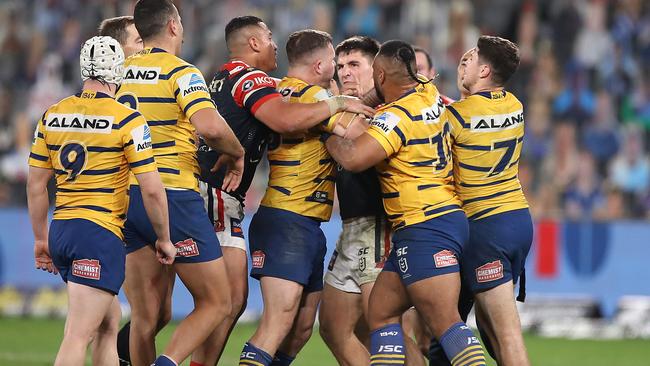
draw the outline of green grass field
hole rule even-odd
[[[639,340],[611,341],[550,339],[527,336],[526,341],[533,365],[538,366],[650,366],[650,342]],[[57,350],[63,330],[63,320],[48,320],[5,318],[0,320],[0,365],[51,365]],[[336,362],[318,335],[314,334],[310,341],[294,363],[297,366],[335,366]],[[220,365],[236,365],[241,347],[254,331],[254,325],[241,325],[235,328]],[[169,338],[174,328],[173,325],[166,328],[158,338],[158,344],[163,345]]]

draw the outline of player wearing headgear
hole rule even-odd
[[[122,231],[128,202],[127,193],[130,171],[142,186],[145,207],[157,236],[155,244],[157,259],[161,264],[173,263],[176,250],[170,241],[166,198],[152,153],[150,132],[145,120],[140,113],[114,101],[113,96],[122,79],[124,56],[119,43],[111,37],[93,37],[84,43],[80,56],[81,77],[84,82],[82,91],[55,104],[46,111],[37,126],[29,161],[30,166],[27,187],[29,211],[35,238],[35,260],[37,268],[53,273],[59,272],[67,287],[69,307],[63,339],[54,365],[85,365],[86,347],[93,341],[93,364],[117,364],[116,338],[120,315],[120,308],[117,296],[125,275],[125,254]],[[47,227],[48,204],[47,184],[53,173],[56,178],[56,205],[48,236]]]
[[[329,153],[347,170],[360,171],[376,165],[380,179],[384,208],[393,225],[393,249],[371,292],[369,310],[369,323],[371,330],[371,365],[386,365],[405,364],[404,341],[399,319],[403,312],[413,303],[435,335],[439,338],[444,349],[454,366],[486,365],[480,343],[469,328],[462,322],[457,309],[460,281],[458,260],[468,237],[467,221],[453,188],[451,157],[449,143],[449,125],[440,119],[445,107],[435,86],[418,78],[416,74],[415,55],[411,45],[402,41],[388,41],[382,45],[373,63],[373,74],[376,91],[387,103],[377,111],[368,132],[353,140],[331,137],[327,142]]]
[[[519,301],[525,298],[524,264],[532,243],[533,227],[527,203],[518,178],[518,164],[524,137],[523,105],[515,96],[503,87],[519,66],[519,50],[516,44],[500,37],[480,36],[476,47],[469,52],[459,68],[462,86],[470,92],[470,96],[451,105],[443,117],[452,126],[451,135],[453,140],[454,178],[457,191],[469,220],[469,241],[461,257],[463,284],[471,296],[461,298],[462,315],[466,316],[472,306],[471,299],[473,294],[478,326],[490,341],[486,343],[487,348],[500,365],[529,365],[514,296],[514,286],[521,275]],[[443,354],[432,347],[430,358],[432,365],[449,365]]]
[[[211,365],[218,362],[228,336],[235,322],[244,309],[247,296],[247,267],[246,246],[241,225],[243,217],[243,201],[254,176],[256,168],[272,139],[277,137],[276,133],[291,133],[313,127],[340,110],[350,110],[372,114],[372,110],[353,98],[335,97],[309,104],[290,103],[282,99],[276,88],[276,81],[266,74],[277,67],[276,58],[277,47],[267,26],[261,19],[254,16],[235,17],[226,25],[225,34],[226,42],[231,58],[213,78],[210,84],[210,90],[213,101],[246,150],[245,165],[241,184],[237,190],[228,193],[222,190],[224,171],[212,169],[220,154],[201,143],[198,154],[201,167],[201,192],[206,202],[206,207],[222,247],[232,290],[232,311],[228,317],[192,355],[193,365]]]
[[[132,16],[121,16],[103,20],[98,28],[98,35],[103,36],[109,36],[117,40],[120,44],[124,52],[125,58],[127,58],[143,49],[143,42],[135,26],[134,21]]]
[[[179,251],[174,269],[193,296],[195,308],[179,325],[161,356],[155,361],[155,365],[171,365],[182,362],[221,322],[230,311],[230,288],[220,247],[204,208],[198,189],[199,166],[197,162],[195,132],[213,148],[224,153],[218,161],[230,167],[223,184],[226,190],[236,189],[241,178],[244,151],[229,127],[217,112],[200,71],[178,57],[183,41],[183,26],[178,11],[171,0],[138,0],[134,9],[135,25],[144,42],[144,50],[130,57],[125,64],[125,78],[117,100],[137,107],[145,117],[151,129],[154,156],[168,196],[172,239]],[[127,245],[127,271],[125,290],[132,309],[130,336],[131,362],[135,365],[150,365],[155,359],[154,335],[168,319],[169,307],[169,288],[174,274],[154,262],[150,245],[156,238],[143,213],[141,191],[137,185],[131,185],[130,201],[125,231],[125,241]]]

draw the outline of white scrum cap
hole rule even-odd
[[[86,41],[83,46],[80,55],[80,66],[82,82],[91,79],[97,79],[109,83],[120,85],[122,81],[124,69],[123,65],[125,59],[123,51],[118,41],[111,37],[107,36],[95,36]]]

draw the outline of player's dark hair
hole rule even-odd
[[[326,32],[310,29],[297,31],[290,34],[286,45],[286,51],[289,63],[291,65],[302,59],[304,56],[309,54],[316,50],[323,48],[332,43],[332,38],[330,34]]]
[[[121,44],[125,44],[127,37],[127,33],[126,28],[131,25],[134,24],[134,20],[132,16],[121,16],[103,20],[98,28],[98,36],[109,36],[117,40]]]
[[[336,46],[335,51],[335,55],[338,56],[342,53],[349,53],[355,51],[360,51],[363,55],[372,59],[378,53],[380,45],[379,42],[372,38],[367,36],[354,36],[344,40]]]
[[[175,8],[173,2],[170,0],[138,0],[135,6],[133,18],[137,30],[141,38],[146,41],[160,34],[163,30],[169,21],[175,14]]]
[[[505,84],[515,72],[519,66],[520,58],[519,48],[516,44],[504,38],[484,35],[480,37],[477,43],[478,53],[480,59],[489,64],[491,68],[493,82],[500,86]]]
[[[382,44],[378,53],[380,56],[394,59],[404,64],[408,74],[412,79],[420,84],[425,84],[430,82],[432,80],[424,81],[417,77],[416,71],[417,67],[414,48],[408,43],[400,40],[390,40]]]
[[[417,46],[415,46],[414,49],[415,52],[419,52],[424,54],[428,64],[427,69],[431,69],[433,66],[432,58],[427,50],[421,47]]]
[[[263,20],[255,16],[249,15],[244,16],[239,16],[234,18],[229,21],[225,28],[225,39],[227,43],[230,43],[231,38],[233,34],[240,30],[250,26],[256,26],[263,22]]]

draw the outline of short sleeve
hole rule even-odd
[[[122,139],[124,146],[124,152],[131,171],[135,174],[146,173],[157,169],[153,154],[151,135],[150,129],[143,116],[139,115],[124,127],[119,130],[123,130]]]
[[[29,165],[36,167],[49,169],[53,168],[50,155],[45,139],[45,113],[37,125],[34,134],[31,151],[29,157]]]
[[[385,110],[379,112],[372,120],[367,131],[368,134],[380,143],[389,157],[400,150],[402,146],[406,144],[406,140],[404,132],[402,130],[404,126],[403,120],[408,120],[407,116],[402,116],[401,113],[395,110]]]
[[[254,114],[260,106],[267,101],[276,97],[281,97],[276,88],[276,81],[261,70],[252,68],[242,74],[235,83],[231,92],[234,100],[238,106],[243,107],[249,110]]]
[[[456,141],[460,140],[464,128],[468,126],[462,116],[459,112],[457,108],[462,106],[457,102],[447,106],[443,114],[442,119],[444,121],[449,121],[450,125],[450,133],[452,138]]]
[[[209,108],[215,109],[216,107],[210,96],[207,85],[200,71],[194,67],[187,67],[178,73],[174,83],[177,103],[181,108],[186,116],[190,119],[193,114],[202,109]]]

